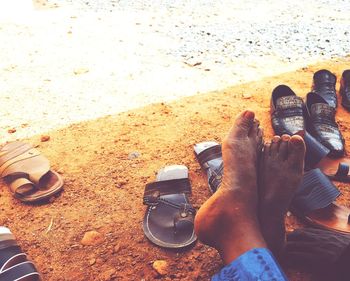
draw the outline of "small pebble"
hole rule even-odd
[[[163,260],[157,260],[155,261],[154,261],[152,266],[155,271],[160,275],[163,276],[167,274],[168,272],[168,265],[167,261]]]
[[[243,94],[242,98],[243,96],[243,99],[248,99],[252,98],[252,95],[248,93],[244,93],[246,94]]]
[[[132,160],[140,157],[140,153],[138,151],[134,151],[134,152],[129,153],[128,158],[130,160]]]
[[[85,233],[83,239],[81,240],[81,244],[85,246],[92,246],[102,244],[104,239],[102,234],[96,231],[89,231]]]
[[[77,75],[84,74],[89,72],[89,69],[83,68],[79,68],[74,70],[74,74]]]
[[[50,136],[48,135],[42,135],[41,138],[41,142],[45,142],[50,140]]]

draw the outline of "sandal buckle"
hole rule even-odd
[[[155,191],[152,195],[146,196],[143,198],[143,203],[150,206],[157,206],[159,202],[160,193],[159,191]]]

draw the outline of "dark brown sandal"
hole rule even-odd
[[[195,210],[190,203],[187,197],[191,192],[191,186],[188,177],[188,168],[182,165],[168,166],[160,170],[157,175],[157,181],[146,185],[143,200],[144,204],[148,206],[143,221],[143,229],[146,236],[149,240],[160,247],[169,248],[181,248],[189,246],[195,242],[197,238],[194,232],[194,222]]]

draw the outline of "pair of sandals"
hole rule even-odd
[[[4,145],[0,150],[0,176],[8,185],[10,190],[14,197],[25,203],[32,203],[44,200],[49,198],[62,190],[63,186],[63,179],[59,174],[51,169],[49,160],[42,155],[39,151],[29,144],[21,142],[12,142]]]
[[[196,211],[189,201],[188,196],[191,192],[191,185],[188,176],[188,167],[181,165],[172,165],[159,170],[157,174],[156,181],[146,185],[143,199],[143,203],[148,206],[143,221],[143,229],[146,236],[149,240],[160,247],[173,249],[184,248],[193,244],[197,239],[194,230],[194,220]],[[195,145],[194,152],[202,167],[205,166],[209,177],[209,187],[212,193],[213,193],[221,182],[222,170],[221,146],[214,142],[208,142]],[[210,169],[204,165],[212,165]],[[205,150],[210,146],[210,150]],[[208,161],[209,157],[213,160]]]
[[[41,279],[40,275],[32,262],[27,259],[27,254],[23,253],[21,249],[17,244],[15,238],[7,227],[0,227],[0,281],[40,281]]]

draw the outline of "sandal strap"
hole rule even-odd
[[[17,254],[12,256],[4,262],[3,260],[3,264],[0,269],[0,273],[9,268],[17,264],[27,261],[27,255],[25,253],[21,252]]]
[[[348,175],[350,168],[348,164],[346,163],[339,163],[339,165],[337,171],[335,175],[336,178],[346,178]]]
[[[180,179],[176,179],[160,181],[153,182],[146,185],[144,193],[144,201],[151,200],[153,199],[151,198],[157,198],[160,196],[174,194],[179,194],[183,193],[187,194],[191,193],[191,186],[190,182],[188,178],[184,178]]]
[[[180,203],[182,204],[175,203],[159,196],[157,197],[144,197],[143,204],[145,205],[152,206],[156,206],[159,204],[165,204],[169,206],[177,209],[181,212],[182,211],[186,212],[190,212],[195,215],[196,211],[190,204]]]
[[[13,181],[9,184],[11,191],[17,195],[21,195],[20,196],[23,194],[17,193],[17,192],[20,188],[26,185],[32,185],[34,190],[35,186],[35,185],[29,180],[25,178],[19,178]]]
[[[307,168],[311,168],[313,167],[329,154],[330,150],[324,146],[313,137],[307,132],[305,131],[303,136],[306,147],[305,164]]]
[[[49,161],[36,149],[33,148],[11,159],[5,163],[0,167],[0,173],[1,177],[3,177],[14,174],[28,174],[30,179],[34,182],[38,183],[41,177],[49,171],[50,167]],[[31,161],[31,165],[25,165],[23,164],[28,161]]]
[[[33,148],[32,145],[26,143],[18,142],[13,142],[15,143],[11,143],[4,146],[0,152],[0,168],[7,162],[12,159],[24,153]],[[9,146],[9,147],[7,150],[6,147]]]
[[[14,246],[18,246],[16,241],[13,239],[5,239],[7,240],[0,241],[0,250],[1,250]]]
[[[33,263],[28,261],[18,264],[13,266],[7,269],[0,273],[0,281],[27,280],[25,281],[34,280],[40,280],[40,275],[37,271]],[[29,279],[28,277],[32,277],[31,276],[33,277]]]
[[[198,154],[196,155],[197,159],[200,164],[204,169],[208,168],[207,163],[208,161],[222,157],[222,152],[221,145],[218,144],[210,147],[204,150]]]
[[[313,169],[304,174],[302,181],[300,185],[292,202],[292,206],[298,210],[306,214],[312,211],[319,209],[324,208],[331,204],[340,194],[340,192],[323,172],[319,169]]]

